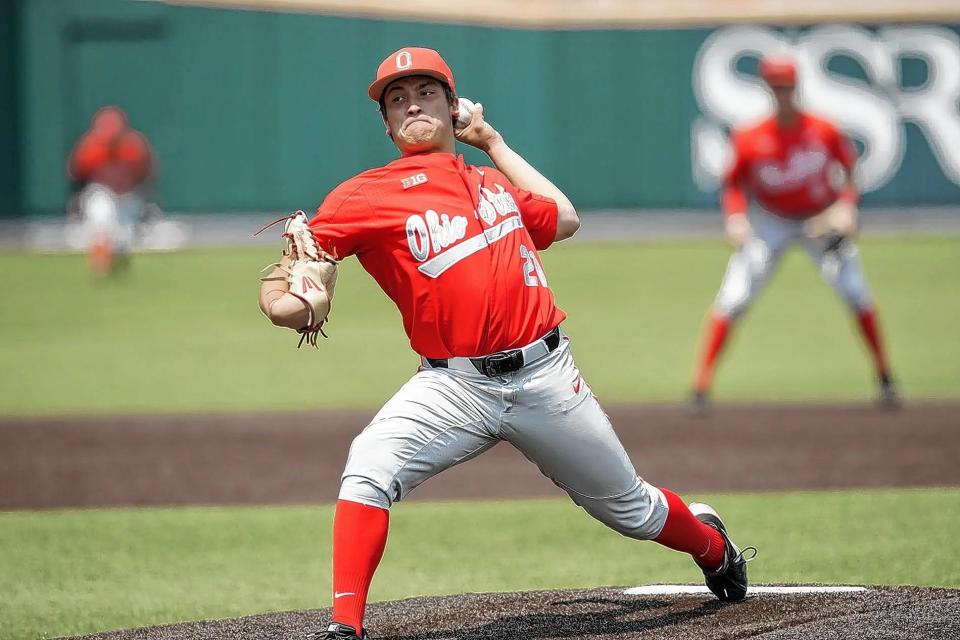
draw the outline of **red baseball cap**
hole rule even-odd
[[[375,81],[368,87],[368,95],[373,100],[379,102],[385,88],[392,81],[402,77],[414,75],[422,75],[429,76],[446,83],[455,94],[455,86],[452,71],[437,51],[427,48],[410,47],[400,49],[391,54],[379,65]]]
[[[792,87],[796,85],[797,69],[795,60],[792,57],[784,55],[769,55],[762,58],[759,63],[758,70],[760,76],[770,87]]]

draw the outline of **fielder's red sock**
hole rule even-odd
[[[873,308],[869,308],[858,311],[857,316],[858,323],[863,337],[871,353],[877,373],[878,378],[885,379],[889,377],[889,371],[886,356],[883,348],[875,312]]]
[[[654,541],[669,548],[690,554],[698,565],[711,569],[718,569],[724,562],[725,545],[722,535],[714,528],[701,522],[695,517],[681,498],[670,490],[659,488],[666,497],[669,509],[665,524],[660,534]]]
[[[389,511],[383,509],[345,500],[338,500],[335,513],[333,537],[333,620],[354,627],[361,634],[368,590],[375,571],[383,555],[388,533]]]
[[[731,324],[729,318],[716,313],[712,313],[702,341],[703,349],[694,383],[695,390],[699,392],[705,392],[709,390],[712,380],[716,360],[726,344]]]

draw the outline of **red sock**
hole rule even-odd
[[[333,537],[333,620],[354,627],[361,634],[368,590],[375,571],[383,555],[388,533],[389,511],[345,500],[338,500],[336,506]]]
[[[881,340],[880,333],[877,322],[875,309],[869,308],[861,310],[857,313],[857,319],[864,339],[871,352],[878,377],[882,379],[889,376],[888,366]]]
[[[669,510],[665,524],[660,534],[654,541],[672,549],[690,554],[698,565],[711,569],[719,568],[724,562],[725,545],[722,535],[714,528],[701,522],[694,516],[681,498],[670,490],[661,488],[662,493],[666,496]]]
[[[695,390],[699,392],[705,392],[709,390],[712,380],[715,362],[724,347],[728,337],[731,322],[728,318],[717,313],[712,313],[702,343],[703,349],[698,369],[694,383]]]

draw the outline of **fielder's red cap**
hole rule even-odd
[[[446,83],[455,94],[455,88],[453,74],[449,67],[437,51],[428,48],[408,47],[397,50],[388,56],[378,67],[376,79],[368,88],[368,95],[373,100],[379,102],[385,88],[392,81],[402,77],[414,75],[422,75],[429,76]]]
[[[771,87],[792,87],[796,85],[797,70],[795,61],[792,57],[784,55],[770,55],[763,57],[760,61],[758,69],[760,77]]]
[[[107,105],[98,109],[91,119],[90,129],[94,130],[116,132],[122,131],[126,128],[128,123],[126,115],[122,109],[113,105]]]

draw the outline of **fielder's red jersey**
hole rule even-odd
[[[117,193],[122,194],[139,188],[154,172],[153,156],[149,143],[143,134],[136,130],[128,128],[120,131],[104,134],[96,130],[85,134],[76,145],[68,161],[68,173],[71,179],[80,182],[97,182],[109,187]]]
[[[405,156],[381,168],[371,169],[341,184],[328,194],[309,224],[321,248],[340,259],[356,254],[361,264],[398,307],[413,350],[427,358],[472,357],[526,345],[548,333],[565,318],[547,284],[537,251],[547,248],[555,238],[559,213],[554,200],[516,188],[495,168],[466,165],[462,159],[446,152]]]
[[[817,214],[836,200],[841,194],[842,181],[838,175],[837,163],[850,173],[856,161],[856,153],[849,141],[830,122],[802,112],[796,123],[788,128],[780,127],[775,117],[768,118],[757,125],[734,133],[733,140],[735,159],[725,179],[721,205],[727,214],[746,211],[748,198],[751,194],[760,205],[772,213],[789,218],[805,218]],[[855,200],[855,192],[844,195]]]

